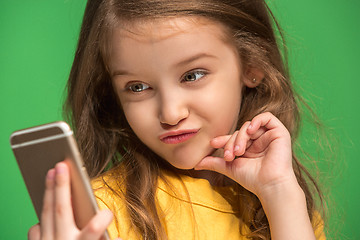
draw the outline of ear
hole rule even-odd
[[[243,81],[246,86],[250,88],[254,88],[258,86],[263,80],[265,76],[264,72],[259,69],[254,67],[248,66],[245,70],[243,78]]]

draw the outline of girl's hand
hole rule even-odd
[[[224,157],[219,157],[207,156],[194,168],[198,170],[203,169],[212,170],[224,174],[237,182],[245,188],[258,196],[258,197],[270,192],[275,187],[280,186],[285,183],[297,184],[296,178],[292,168],[292,159],[291,138],[289,133],[283,124],[274,116],[270,113],[264,113],[255,117],[251,122],[247,122],[237,131],[233,135],[221,136],[215,138],[211,141],[211,145],[215,148],[224,148]]]
[[[224,157],[214,157],[210,156],[206,157],[197,165],[195,169],[206,169],[216,171],[230,177],[259,198],[269,222],[271,235],[271,239],[315,239],[314,233],[307,210],[305,195],[298,183],[292,167],[292,159],[291,138],[289,133],[283,124],[274,116],[270,113],[264,113],[255,117],[251,122],[247,122],[237,131],[233,135],[214,138],[210,144],[215,148],[224,148]]]
[[[71,200],[70,179],[69,170],[67,166],[64,162],[60,162],[55,167],[55,168],[48,171],[46,179],[46,188],[44,196],[43,208],[41,218],[41,223],[34,226],[29,230],[28,237],[30,240],[49,239],[65,239],[69,240],[76,239],[101,239],[107,227],[112,222],[112,213],[107,210],[98,212],[83,229],[79,230],[75,224]]]

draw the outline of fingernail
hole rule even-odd
[[[55,169],[50,169],[48,172],[46,178],[47,176],[47,179],[51,180],[55,178]]]
[[[226,150],[224,153],[224,157],[226,157],[230,155],[230,150]]]
[[[248,129],[251,129],[253,127],[251,123],[248,127]]]
[[[63,165],[62,164],[58,164],[55,166],[55,170],[56,174],[61,174],[65,173],[65,169]]]
[[[236,145],[234,148],[234,152],[238,151],[240,148],[240,146]]]

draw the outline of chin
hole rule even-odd
[[[213,148],[208,144],[200,146],[198,143],[196,148],[193,144],[190,148],[188,144],[183,147],[178,147],[170,151],[163,152],[159,151],[158,154],[167,162],[174,167],[178,169],[187,170],[192,169],[205,157],[213,154],[213,153],[217,150]]]
[[[194,163],[195,162],[177,162],[173,163],[175,162],[170,162],[170,164],[174,167],[178,169],[184,170],[188,170],[192,169],[196,166],[198,162]]]
[[[208,150],[210,151],[205,151],[201,153],[199,153],[195,155],[194,153],[190,154],[184,154],[183,156],[179,157],[173,157],[169,163],[176,168],[184,170],[189,170],[194,168],[201,160],[207,156],[212,155],[210,154],[214,151],[212,150]]]

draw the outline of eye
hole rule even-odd
[[[133,92],[141,92],[149,88],[149,86],[143,83],[135,83],[130,85],[126,88],[129,90]]]
[[[197,81],[198,80],[206,75],[206,72],[201,70],[194,70],[196,71],[192,71],[187,73],[183,76],[182,81],[189,82]]]

